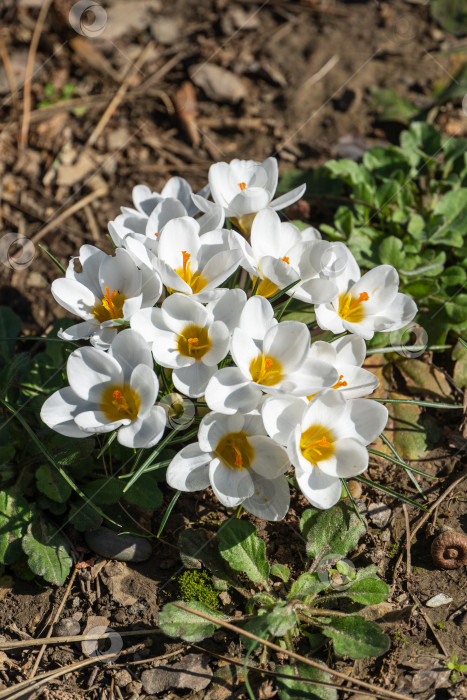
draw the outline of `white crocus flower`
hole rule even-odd
[[[307,359],[310,346],[310,335],[306,325],[296,321],[273,322],[273,308],[265,298],[255,296],[248,300],[241,315],[239,327],[234,330],[231,343],[231,354],[236,366],[223,368],[217,371],[209,382],[205,392],[206,401],[211,409],[227,414],[233,414],[238,411],[247,412],[257,407],[264,392],[272,394],[282,393],[303,396],[318,392],[337,383],[338,377],[336,369],[327,363],[319,360]]]
[[[159,236],[156,265],[163,282],[170,291],[196,296],[197,300],[204,303],[219,297],[223,292],[217,289],[237,268],[242,257],[233,232],[223,229],[213,230],[200,236],[199,225],[196,220],[189,217],[183,217],[169,221]]]
[[[335,367],[339,376],[338,381],[332,388],[339,390],[346,399],[353,399],[365,396],[372,393],[379,386],[379,381],[376,375],[362,368],[363,363],[366,356],[366,345],[364,339],[356,335],[348,335],[331,342],[317,341],[312,344],[309,354],[309,358],[327,362]]]
[[[75,257],[70,261],[65,277],[53,281],[51,291],[56,301],[69,312],[82,318],[83,322],[59,332],[59,336],[65,340],[89,339],[93,345],[106,348],[122,327],[121,321],[129,321],[132,315],[141,308],[152,307],[160,297],[162,292],[162,283],[158,274],[152,270],[138,268],[127,251],[117,248],[114,256],[106,254],[92,245],[85,245],[80,248],[79,260],[82,268],[81,272],[75,271]]]
[[[303,185],[276,199],[273,199],[277,187],[278,177],[278,167],[276,158],[270,157],[263,162],[234,159],[230,163],[222,162],[211,165],[209,172],[209,183],[213,200],[224,208],[226,216],[231,218],[238,227],[246,234],[250,234],[251,224],[257,212],[268,206],[276,210],[283,209],[298,200],[304,193],[307,186]]]
[[[347,249],[347,256],[342,265],[343,269],[334,275],[333,280],[339,289],[334,299],[327,303],[319,304],[315,307],[316,319],[319,326],[336,334],[348,331],[369,340],[377,331],[388,332],[402,328],[413,319],[417,311],[417,307],[414,301],[406,295],[398,292],[399,280],[398,274],[394,267],[389,265],[382,265],[374,268],[361,277],[359,268],[352,254]]]
[[[228,507],[242,506],[257,517],[272,521],[281,520],[287,513],[290,501],[289,487],[284,473],[291,467],[286,451],[267,436],[260,414],[256,412],[228,416],[213,412],[204,417],[199,425],[198,442],[185,447],[174,457],[167,470],[167,483],[173,488],[183,491],[197,491],[211,486],[215,494],[222,504]]]
[[[218,316],[226,320],[230,317],[228,323],[233,326],[238,318],[240,311],[246,300],[246,294],[241,290],[228,290],[218,303],[210,304],[210,308],[204,306],[191,297],[177,293],[170,296],[163,302],[161,308],[143,309],[132,317],[131,326],[152,344],[152,352],[157,363],[163,367],[173,369],[172,378],[176,389],[192,398],[197,398],[203,396],[209,381],[216,371],[218,363],[227,355],[230,345],[230,332],[228,326],[222,320],[216,320],[216,307],[220,307]]]
[[[159,386],[153,367],[152,355],[144,339],[132,329],[125,329],[115,338],[107,352],[91,347],[80,348],[71,353],[67,363],[67,373],[70,386],[56,392],[44,402],[41,412],[41,418],[48,426],[63,435],[75,438],[84,438],[92,434],[118,430],[117,438],[119,443],[129,448],[147,448],[157,443],[162,436],[166,423],[166,414],[163,407],[154,405],[158,394]]]
[[[286,444],[289,457],[296,470],[297,481],[304,495],[314,507],[325,509],[332,507],[341,497],[341,478],[351,478],[364,472],[368,466],[368,452],[366,448],[383,430],[387,421],[388,413],[385,407],[369,399],[357,399],[345,400],[340,391],[327,390],[320,393],[309,403],[289,397],[268,398],[264,403],[262,411],[264,423],[269,435],[279,444]]]
[[[246,241],[243,236],[237,234],[238,244],[243,253],[242,267],[247,270],[254,282],[259,281],[255,293],[268,298],[295,282],[301,280],[286,293],[308,303],[323,303],[333,298],[337,292],[337,288],[333,281],[319,273],[325,268],[333,244],[320,240],[319,232],[311,227],[301,231],[289,222],[282,222],[274,210],[267,208],[260,211],[254,219],[251,229],[251,244]]]

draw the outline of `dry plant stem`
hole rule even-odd
[[[233,664],[243,667],[245,667],[245,663],[243,659],[232,657],[228,657],[206,649],[195,644],[191,644],[192,647],[206,654]],[[308,678],[303,678],[299,676],[293,676],[294,680],[339,690],[343,689],[341,685],[320,681],[312,680]],[[246,664],[247,669],[258,673],[268,675],[277,678],[286,678],[290,680],[291,676],[273,671]],[[380,696],[376,691],[367,691],[359,689],[359,695],[370,697],[379,697],[386,698],[385,694]]]
[[[0,57],[2,60],[4,67],[6,76],[10,90],[11,98],[15,111],[17,111],[19,106],[18,95],[16,87],[16,83],[13,71],[6,46],[3,37],[0,32]]]
[[[51,231],[71,216],[94,200],[104,195],[107,191],[103,188],[98,188],[98,189],[90,193],[64,211],[47,224],[34,235],[30,237],[31,242],[35,244]]]
[[[20,150],[23,150],[27,145],[31,108],[31,85],[34,67],[34,63],[40,37],[46,17],[52,0],[44,0],[40,10],[34,30],[29,49],[25,73],[25,77],[23,89],[23,114],[19,144]]]
[[[407,578],[410,578],[412,574],[411,567],[411,541],[412,537],[410,531],[410,524],[409,520],[408,511],[405,503],[403,503],[402,507],[404,515],[406,531],[406,574]]]
[[[428,512],[423,515],[410,534],[408,533],[412,539],[418,531],[430,517],[434,511],[449,494],[467,477],[467,473],[464,473],[448,487],[432,505]],[[394,568],[392,592],[394,591],[396,575],[403,558],[404,554],[402,550],[397,560]],[[409,545],[410,547],[410,540]]]
[[[173,606],[184,611],[202,618],[242,636],[244,636],[270,648],[275,651],[288,656],[304,664],[315,668],[357,685],[361,686],[379,694],[383,698],[392,698],[395,700],[407,700],[407,696],[387,690],[361,680],[355,679],[348,675],[331,669],[313,660],[307,658],[295,652],[283,648],[267,640],[261,638],[247,631],[213,616],[192,609],[179,603],[172,603]]]
[[[427,613],[424,611],[421,603],[417,596],[411,591],[409,586],[409,593],[415,603],[421,614],[425,620],[431,631],[443,654],[447,657],[451,656],[450,655],[439,636],[436,629]]]
[[[83,151],[94,144],[102,133],[113,114],[122,100],[129,86],[154,47],[154,43],[150,43],[145,46],[134,65],[128,72],[114,97],[110,102],[94,129],[85,145]]]
[[[88,634],[84,635],[63,636],[35,639],[31,639],[8,642],[0,644],[0,651],[6,651],[10,649],[21,648],[26,648],[43,645],[45,642],[47,645],[54,644],[59,644],[75,642],[79,642],[84,640],[89,641],[104,639],[108,638],[112,634],[117,634],[122,637],[139,636],[162,634],[161,629],[133,630],[119,631],[114,628],[108,633],[97,635]]]
[[[47,634],[45,639],[51,638],[54,625],[58,620],[62,610],[70,592],[77,573],[77,568],[75,567],[71,576],[64,595],[56,613],[50,625],[49,630]],[[39,651],[32,670],[30,674],[29,678],[33,678],[36,673],[44,652],[46,648],[47,644],[44,644]]]

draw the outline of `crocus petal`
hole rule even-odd
[[[242,373],[244,378],[251,380],[250,365],[258,356],[260,352],[253,339],[248,333],[239,328],[234,330],[231,342],[231,353],[235,363]]]
[[[314,277],[316,278],[309,279],[290,289],[287,293],[288,295],[311,304],[324,304],[330,301],[335,297],[337,290],[335,282],[331,280],[321,277]]]
[[[120,428],[118,432],[117,439],[120,444],[127,447],[135,449],[152,447],[159,442],[164,432],[166,424],[166,413],[163,407],[159,406],[153,406],[145,417],[139,417],[128,426]]]
[[[244,416],[240,414],[227,415],[216,412],[210,412],[202,418],[199,426],[198,439],[200,449],[206,452],[214,452],[217,448],[219,442],[227,433],[238,432],[242,430],[244,426]]]
[[[202,490],[210,486],[209,471],[209,465],[212,458],[211,454],[207,453],[201,451],[196,443],[192,443],[183,448],[172,460],[167,470],[166,477],[168,485],[177,490],[190,492]]]
[[[203,396],[206,390],[207,385],[214,374],[217,370],[217,366],[208,366],[199,361],[189,366],[177,368],[173,370],[172,377],[175,388],[181,392],[192,398],[198,398]]]
[[[354,399],[349,402],[349,416],[354,425],[357,439],[364,444],[368,444],[372,442],[379,436],[386,426],[388,418],[388,411],[385,406],[370,399]]]
[[[290,492],[287,480],[283,475],[275,479],[266,479],[253,472],[251,474],[254,487],[254,494],[243,501],[242,506],[256,517],[264,520],[273,521],[282,520],[286,515],[288,511],[290,503]]]
[[[271,438],[281,445],[286,446],[290,436],[294,429],[301,421],[302,417],[307,405],[307,400],[300,398],[284,396],[278,397],[270,397],[265,400],[261,409],[263,421],[267,431]]]
[[[48,398],[43,404],[40,415],[43,422],[48,426],[60,434],[72,438],[81,438],[88,437],[89,433],[85,432],[78,427],[74,419],[77,414],[88,406],[87,402],[81,400],[69,386],[57,391]]]
[[[361,304],[366,316],[378,314],[391,304],[397,293],[399,282],[399,277],[395,268],[390,265],[382,265],[374,268],[363,275],[360,280],[353,285],[349,290],[353,297],[358,298],[361,292],[366,292],[370,298]]]
[[[339,338],[331,343],[330,346],[335,349],[336,355],[336,362],[340,365],[353,365],[361,367],[366,356],[366,345],[364,339],[354,335],[352,336],[346,336]]]
[[[263,256],[278,255],[284,245],[281,234],[281,222],[279,217],[271,208],[266,208],[258,212],[253,222],[251,229],[251,246],[254,257],[258,262]]]
[[[331,304],[320,304],[315,306],[315,310],[316,322],[321,329],[332,331],[335,335],[344,332],[346,329],[341,318],[339,316]]]
[[[68,341],[74,341],[84,339],[89,339],[92,334],[96,331],[96,326],[97,322],[94,324],[90,322],[83,322],[65,329],[60,329],[57,334],[59,338]]]
[[[172,294],[162,303],[162,318],[168,329],[179,334],[189,325],[194,325],[202,327],[206,326],[210,316],[204,306],[195,300],[183,294]]]
[[[90,347],[76,349],[70,356],[67,363],[67,373],[70,386],[78,397],[84,400],[99,403],[101,399],[103,385],[114,384],[118,385],[123,383],[123,371],[118,361],[103,351]]]
[[[285,208],[289,206],[300,199],[304,194],[306,189],[306,185],[304,184],[295,188],[289,192],[273,200],[269,205],[272,209],[276,210],[280,210]]]
[[[212,488],[216,496],[221,503],[227,507],[234,507],[238,505],[245,499],[253,495],[254,491],[254,485],[250,474],[247,469],[235,469],[227,468],[219,459],[215,458],[211,462],[209,470],[209,475]]]
[[[339,478],[349,478],[361,474],[367,469],[369,456],[365,447],[357,441],[349,438],[345,438],[335,442],[335,453],[336,463],[334,472],[329,468],[327,462],[320,462],[319,466],[320,470],[331,476],[335,476]]]
[[[308,396],[318,392],[323,389],[332,387],[338,382],[338,371],[334,366],[326,362],[312,359],[308,355],[296,371],[289,374],[286,379],[295,386],[290,385],[289,390],[293,395]]]
[[[321,509],[329,509],[339,501],[341,494],[341,484],[339,479],[327,475],[323,473],[318,469],[314,469],[310,472],[303,472],[297,469],[296,474],[297,481],[302,492],[312,506]]]
[[[382,311],[378,315],[384,323],[384,331],[388,332],[389,331],[397,330],[402,328],[412,321],[418,311],[416,303],[408,296],[399,292],[395,297],[391,304]]]
[[[130,325],[132,329],[138,333],[149,343],[153,343],[158,336],[158,329],[167,330],[167,329],[162,319],[162,311],[158,308],[144,308],[135,313],[130,320]]]
[[[181,268],[183,263],[183,257],[182,252],[184,251],[190,255],[191,271],[196,271],[196,262],[200,246],[199,225],[195,220],[190,217],[181,217],[168,222],[160,234],[158,242],[158,254],[159,258],[173,269]]]
[[[141,364],[135,367],[130,378],[130,388],[138,394],[140,400],[139,417],[143,417],[147,415],[154,404],[156,400],[159,389],[159,382],[152,368]]]
[[[187,211],[181,202],[172,198],[166,198],[159,203],[151,213],[147,221],[145,229],[145,235],[152,239],[157,238],[159,234],[167,223],[173,219],[188,215]]]
[[[109,349],[109,356],[115,358],[122,368],[125,382],[128,383],[134,367],[141,363],[153,369],[153,361],[150,349],[143,337],[130,328],[119,332]]]
[[[108,286],[110,292],[115,290],[127,297],[134,297],[141,293],[141,271],[138,269],[130,255],[127,251],[121,248],[117,248],[115,252],[115,256],[108,256],[102,261],[99,271],[99,282],[103,296]]]
[[[305,411],[302,419],[301,428],[302,432],[308,429],[311,425],[318,424],[330,429],[335,428],[347,410],[347,403],[340,393],[332,389],[327,389],[320,392],[308,405]]]
[[[59,278],[52,283],[51,289],[52,295],[57,303],[72,314],[77,315],[86,320],[93,320],[92,310],[93,306],[100,302],[93,292],[76,280],[67,278]]]
[[[253,458],[251,462],[251,467],[254,472],[267,479],[274,479],[285,473],[291,467],[290,462],[286,451],[269,437],[260,435],[253,435],[248,438],[248,441],[253,448],[254,452]]]
[[[348,365],[340,365],[338,370],[343,379],[348,384],[337,388],[346,399],[350,399],[359,398],[370,394],[379,386],[379,380],[377,376],[371,372],[359,367]]]
[[[274,317],[274,310],[271,304],[264,297],[258,296],[253,296],[247,301],[241,314],[239,328],[245,331],[257,342],[262,341],[267,331],[273,326],[277,324],[277,320]]]
[[[235,367],[226,367],[216,372],[209,382],[205,394],[205,398],[208,405],[212,410],[227,414],[233,414],[237,411],[248,412],[256,408],[261,398],[262,393],[260,389],[249,380],[246,381],[241,371]]]
[[[131,422],[128,418],[115,421],[109,421],[104,413],[99,410],[88,410],[80,413],[76,416],[75,420],[80,429],[88,433],[103,433],[110,432],[117,429],[123,425],[127,425]]]
[[[152,192],[150,188],[144,185],[136,185],[132,191],[132,197],[134,205],[139,211],[147,216],[149,216],[152,211],[155,207],[162,199],[161,195]]]
[[[209,330],[208,332],[211,343],[211,347],[205,355],[201,358],[202,363],[211,367],[215,366],[228,354],[230,343],[230,335],[227,327],[221,322],[215,322],[209,326]]]
[[[209,303],[206,308],[215,321],[222,321],[226,326],[231,334],[234,330],[239,324],[240,316],[245,306],[247,299],[245,292],[241,289],[237,288],[225,292],[219,300]]]
[[[187,209],[191,204],[192,188],[185,178],[174,176],[168,180],[161,192],[161,196],[165,198],[173,198],[180,201]]]
[[[308,352],[310,341],[310,337],[308,329],[305,324],[295,321],[283,321],[268,330],[264,338],[263,347],[263,354],[268,356],[270,355],[278,360],[281,364],[284,373],[292,372],[301,365]]]

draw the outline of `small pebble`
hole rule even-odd
[[[126,670],[120,670],[115,676],[115,684],[120,688],[127,686],[128,684],[132,682],[132,678],[130,673]]]
[[[54,636],[72,636],[79,635],[81,631],[81,627],[78,621],[71,618],[67,618],[58,621],[54,626]]]
[[[152,555],[152,548],[150,543],[146,539],[130,534],[119,534],[105,527],[101,527],[85,534],[86,542],[90,549],[105,558],[114,559],[119,561],[134,562],[141,562],[146,560]]]
[[[440,593],[432,597],[424,604],[429,607],[438,607],[449,603],[453,601],[453,598],[444,594],[445,593]]]
[[[388,522],[391,516],[392,511],[387,505],[382,502],[373,502],[368,507],[368,515],[373,524],[381,528],[385,526]]]

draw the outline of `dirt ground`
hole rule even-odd
[[[34,260],[21,271],[0,264],[0,304],[10,306],[24,321],[24,333],[45,334],[63,313],[49,293],[57,269],[38,246],[45,246],[64,266],[84,242],[111,251],[106,235],[107,223],[131,202],[131,187],[142,182],[158,192],[171,175],[185,176],[196,190],[204,185],[211,162],[236,158],[261,160],[275,154],[282,173],[291,168],[312,168],[332,157],[356,157],[375,143],[396,142],[401,125],[381,122],[369,91],[374,86],[394,88],[421,108],[429,106],[433,88],[454,70],[455,51],[464,41],[446,33],[431,19],[425,0],[387,2],[330,0],[265,0],[195,0],[106,0],[102,33],[91,33],[88,22],[70,24],[73,3],[63,0],[52,2],[40,32],[30,90],[30,108],[25,107],[22,84],[29,49],[43,0],[4,0],[0,4],[0,50],[12,70],[0,69],[1,233],[16,232],[32,241]],[[209,492],[181,496],[151,560],[135,565],[97,559],[91,568],[80,570],[69,592],[39,583],[15,581],[12,588],[0,591],[0,631],[4,641],[43,637],[64,595],[68,595],[59,620],[72,620],[82,633],[93,616],[117,630],[148,630],[148,635],[125,638],[126,655],[115,664],[92,665],[31,692],[27,697],[67,700],[71,698],[147,698],[140,681],[143,670],[201,651],[152,633],[166,585],[182,569],[175,541],[181,529],[200,521],[214,531],[227,514]],[[343,659],[332,662],[335,668],[421,700],[467,697],[467,688],[450,682],[445,660],[456,654],[465,663],[465,571],[435,569],[428,550],[434,534],[446,527],[461,532],[466,495],[461,486],[451,492],[418,532],[411,549],[411,572],[406,570],[406,523],[401,503],[365,488],[361,497],[366,506],[376,500],[391,506],[391,518],[382,526],[370,519],[370,529],[353,558],[357,565],[380,564],[383,578],[394,588],[390,599],[369,612],[392,638],[391,650],[380,659],[351,662]],[[442,437],[419,466],[440,479],[436,482],[420,479],[431,504],[461,475],[465,441],[460,435],[457,411],[430,413],[442,428]],[[235,636],[221,634],[202,643],[215,678],[205,691],[169,691],[163,696],[213,699],[248,697],[240,670],[208,654],[243,655]],[[254,522],[266,542],[270,560],[302,570],[304,550],[297,525],[307,501],[296,495],[287,519],[277,524]],[[0,690],[29,677],[38,651],[27,648],[0,653]],[[368,477],[413,496],[414,487],[401,470],[375,458]],[[39,673],[85,658],[78,644],[48,646],[40,661]],[[458,104],[446,104],[436,115],[436,124],[448,134],[467,135],[467,121]],[[141,522],[156,533],[164,510],[140,512]],[[425,602],[439,592],[453,599],[441,607],[427,608]],[[263,698],[273,697],[266,681],[255,681],[254,690]],[[422,515],[416,509],[407,507],[411,530]],[[319,202],[308,215],[311,223],[319,227]],[[86,546],[80,533],[69,531],[74,546]],[[228,71],[220,75],[205,68],[213,65]],[[430,356],[427,361],[446,363],[443,358]],[[351,696],[343,687],[341,698]]]

